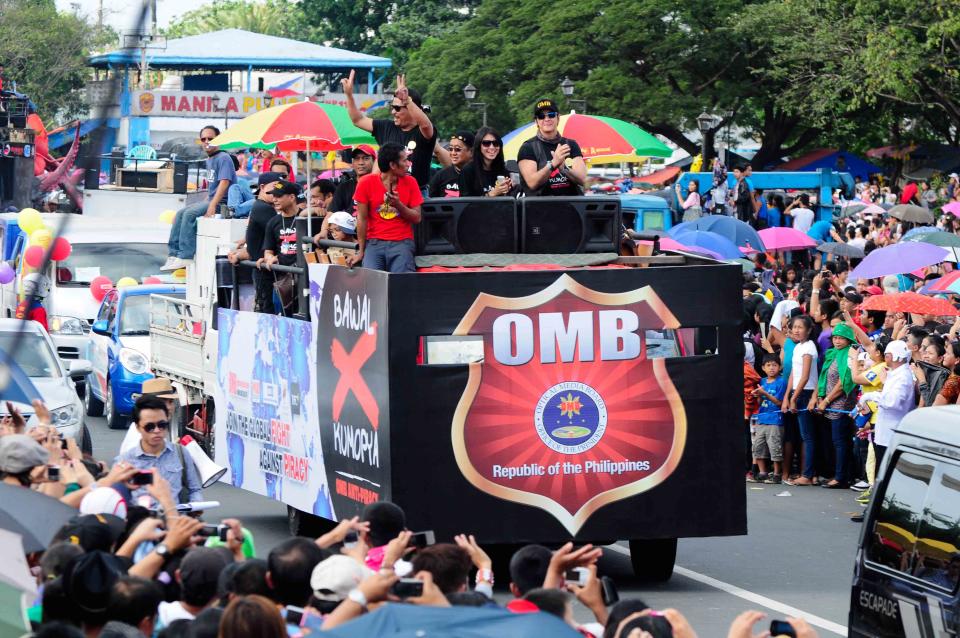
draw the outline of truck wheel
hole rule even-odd
[[[108,379],[107,384],[107,390],[106,399],[104,403],[104,416],[107,421],[108,428],[113,429],[120,429],[125,428],[127,419],[118,412],[116,408],[112,387]]]
[[[87,416],[97,417],[103,415],[104,404],[98,399],[94,395],[92,391],[92,383],[88,381],[85,394],[84,395],[84,402],[85,412]]]
[[[93,455],[92,439],[88,428],[85,423],[82,427],[82,431],[80,445],[80,449],[83,454],[89,455]]]
[[[309,513],[303,512],[293,507],[288,505],[287,509],[289,529],[292,536],[299,536],[311,538],[317,538],[330,531],[336,526],[335,522],[326,519]]]
[[[671,578],[675,564],[677,545],[677,539],[633,539],[629,541],[631,563],[636,577],[647,582],[666,582]]]

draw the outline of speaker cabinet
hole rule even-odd
[[[522,215],[521,252],[525,254],[562,254],[618,252],[621,224],[621,203],[619,198],[590,197],[528,197],[521,200]]]
[[[517,200],[513,198],[463,197],[459,198],[427,199],[422,206],[422,221],[414,227],[418,255],[429,255],[484,253],[501,253],[514,254],[518,252],[518,223]]]

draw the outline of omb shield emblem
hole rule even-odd
[[[589,450],[599,442],[605,432],[607,421],[607,409],[601,397],[591,386],[577,382],[564,382],[555,385],[548,389],[537,403],[534,420],[539,437],[547,447],[562,454],[577,454]]]
[[[452,444],[459,469],[474,487],[494,497],[546,510],[572,534],[576,534],[595,511],[608,504],[654,489],[672,474],[682,458],[686,437],[686,420],[683,403],[670,378],[665,359],[648,359],[645,338],[649,329],[678,338],[679,322],[650,285],[620,293],[598,293],[564,273],[546,288],[527,296],[509,298],[480,293],[452,334],[483,339],[483,358],[469,364],[468,380],[452,422]]]

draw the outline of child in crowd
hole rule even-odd
[[[759,401],[756,392],[761,378],[754,368],[754,351],[752,343],[745,343],[744,369],[744,444],[745,460],[747,468],[747,481],[756,482],[753,472],[752,437],[753,436],[751,418],[758,408]]]
[[[782,482],[782,456],[783,418],[781,407],[786,390],[786,381],[782,378],[780,359],[775,355],[768,354],[764,356],[762,367],[765,377],[754,391],[754,395],[760,399],[759,409],[755,416],[755,426],[753,436],[753,455],[759,469],[755,482],[777,484]],[[768,472],[768,461],[772,462],[772,473]]]

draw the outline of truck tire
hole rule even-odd
[[[641,580],[648,582],[666,582],[672,577],[676,557],[677,543],[676,537],[669,539],[633,539],[629,541],[631,563],[636,577]]]
[[[287,510],[290,534],[293,536],[299,536],[311,538],[317,538],[330,531],[336,526],[335,522],[326,519],[312,514],[301,511],[293,507],[288,505]]]
[[[107,385],[107,392],[104,404],[105,409],[104,414],[107,420],[108,429],[121,429],[126,427],[127,423],[127,418],[120,414],[116,408],[112,387],[108,378]]]
[[[92,439],[88,428],[85,423],[82,427],[80,446],[81,452],[86,455],[93,455]]]
[[[92,388],[92,384],[88,381],[85,394],[84,395],[84,406],[86,415],[94,417],[102,416],[104,406],[102,402],[93,395]]]

